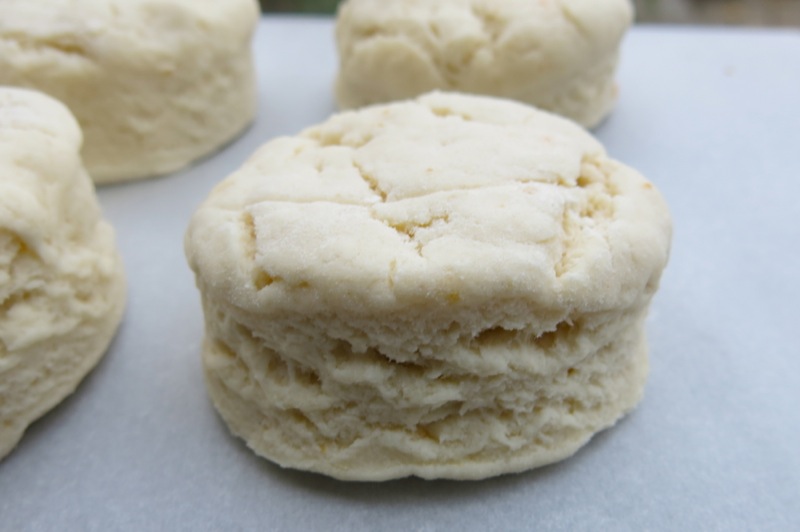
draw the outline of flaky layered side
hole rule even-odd
[[[588,127],[596,125],[609,113],[618,96],[614,79],[621,41],[632,20],[633,10],[629,0],[604,0],[600,1],[552,0],[545,1],[509,0],[500,2],[489,0],[349,0],[340,6],[336,30],[340,67],[336,85],[337,100],[342,108],[350,108],[414,97],[434,89],[473,93],[515,99],[568,117]]]
[[[644,311],[618,317],[603,331],[573,331],[569,324],[538,337],[516,338],[516,333],[490,329],[475,337],[463,339],[451,348],[400,362],[385,356],[376,347],[357,353],[345,339],[308,339],[296,346],[275,350],[287,344],[285,336],[263,338],[212,303],[206,301],[207,335],[203,350],[208,388],[214,403],[235,434],[243,438],[253,450],[283,466],[319,472],[345,480],[384,480],[412,475],[424,478],[478,479],[537,467],[569,457],[596,432],[613,424],[640,400],[647,370],[647,351],[643,329]]]
[[[196,274],[206,316],[205,368],[212,399],[227,422],[257,452],[285,466],[314,470],[345,479],[378,480],[403,476],[478,478],[539,466],[568,456],[597,431],[613,423],[640,398],[646,367],[643,321],[667,259],[671,229],[667,209],[657,191],[636,172],[608,158],[601,146],[577,125],[518,103],[473,96],[433,94],[411,101],[342,114],[295,137],[275,140],[256,153],[244,167],[217,186],[193,217],[186,239],[187,258]]]
[[[16,445],[29,424],[74,391],[80,381],[103,355],[120,321],[125,299],[125,282],[111,227],[102,220],[92,184],[81,164],[79,153],[81,136],[77,123],[61,104],[42,95],[25,90],[0,88],[0,255],[0,459]]]
[[[191,0],[78,0],[72,3],[61,0],[6,0],[0,4],[0,85],[12,85],[40,90],[64,102],[78,119],[85,138],[82,155],[88,171],[97,183],[135,179],[172,172],[215,150],[238,134],[254,118],[256,101],[254,68],[250,41],[259,16],[256,0],[214,0],[199,2]]]

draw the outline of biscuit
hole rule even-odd
[[[125,300],[125,280],[112,229],[102,218],[92,183],[82,165],[80,157],[81,134],[77,122],[62,104],[42,94],[22,89],[0,88],[0,459],[10,452],[22,436],[27,426],[73,392],[81,380],[102,357],[119,324]]]
[[[630,0],[503,0],[348,0],[341,5],[337,19],[336,36],[340,65],[336,86],[337,100],[343,109],[413,97],[435,89],[489,95],[518,100],[565,116],[587,127],[594,127],[609,113],[618,96],[614,78],[621,41],[632,20],[633,10]]]
[[[609,158],[600,144],[577,124],[519,103],[485,97],[432,92],[416,100],[342,113],[296,136],[274,140],[258,150],[242,168],[219,184],[194,214],[186,236],[185,251],[202,297],[206,327],[203,359],[210,396],[226,423],[257,453],[285,467],[315,471],[341,479],[382,480],[413,475],[426,478],[476,479],[528,469],[563,459],[635,406],[641,395],[647,369],[644,319],[668,257],[672,224],[661,194],[637,172]]]
[[[96,184],[134,179],[170,173],[215,150],[236,136],[254,118],[256,101],[254,68],[251,53],[251,37],[259,16],[256,0],[125,0],[5,0],[0,3],[0,84],[38,89],[64,102],[77,118],[84,133],[83,161]]]

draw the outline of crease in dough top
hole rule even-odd
[[[600,143],[574,123],[521,104],[492,98],[432,92],[415,100],[343,113],[294,137],[280,138],[262,147],[241,169],[217,186],[195,215],[187,235],[187,257],[209,294],[242,308],[265,313],[292,310],[323,313],[329,311],[412,312],[427,305],[476,308],[502,300],[518,300],[546,308],[570,307],[587,312],[638,305],[645,287],[649,299],[668,258],[671,224],[665,203],[655,188],[635,171],[609,158]]]

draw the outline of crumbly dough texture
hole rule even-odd
[[[81,163],[80,155],[81,133],[75,120],[62,104],[42,94],[20,89],[0,88],[0,459],[10,452],[22,436],[27,426],[75,390],[78,384],[103,355],[121,319],[125,297],[125,283],[121,262],[116,250],[113,229],[102,219],[92,183]]]
[[[566,116],[588,127],[598,124],[610,111],[618,95],[614,78],[622,37],[632,22],[633,8],[628,0],[348,0],[341,5],[337,18],[336,35],[340,61],[336,90],[339,106],[347,108],[410,98],[435,89],[497,96],[518,100]]]
[[[600,144],[576,124],[521,104],[486,97],[433,93],[416,100],[343,113],[294,137],[274,140],[259,150],[241,169],[218,185],[193,217],[186,238],[186,252],[202,297],[207,324],[203,357],[210,396],[224,419],[256,452],[284,466],[316,471],[342,479],[381,480],[412,475],[428,478],[474,479],[541,466],[570,456],[596,432],[611,425],[640,400],[647,367],[643,321],[668,257],[672,223],[664,202],[653,186],[635,171],[609,158]]]
[[[254,118],[256,101],[254,68],[251,53],[251,37],[258,19],[258,6],[256,0],[3,0],[0,4],[0,84],[41,90],[65,103],[77,118],[84,133],[83,160],[94,181],[100,183],[140,178],[172,172],[217,149],[240,132]]]

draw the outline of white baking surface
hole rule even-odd
[[[29,429],[17,449],[0,464],[0,531],[223,530],[481,530],[800,530],[800,324],[800,32],[689,29],[638,27],[626,39],[620,75],[621,98],[614,115],[595,132],[615,157],[636,167],[657,184],[669,201],[675,221],[673,254],[650,318],[651,374],[644,401],[632,415],[565,462],[536,471],[479,482],[429,482],[411,479],[381,484],[347,484],[310,474],[284,471],[253,455],[217,418],[205,394],[200,363],[201,312],[193,280],[183,258],[182,235],[191,212],[213,186],[265,141],[323,120],[334,108],[330,89],[336,66],[330,20],[273,17],[262,22],[256,41],[260,71],[260,114],[254,127],[223,151],[190,169],[165,178],[104,188],[99,193],[106,214],[116,227],[129,278],[129,304],[119,335],[106,357],[73,396]]]

